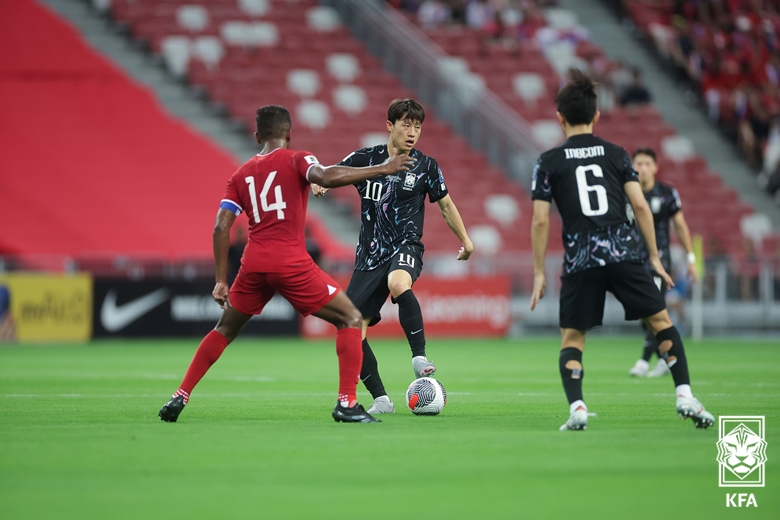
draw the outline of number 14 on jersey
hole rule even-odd
[[[284,210],[287,206],[283,199],[282,190],[280,185],[274,186],[274,202],[269,204],[268,198],[268,194],[276,177],[277,171],[273,171],[268,176],[263,186],[260,196],[261,207],[264,213],[276,210],[277,220],[283,220],[285,217]],[[254,176],[249,176],[244,179],[249,186],[249,191],[255,222],[259,224],[261,219],[257,202],[257,197]]]

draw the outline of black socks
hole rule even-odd
[[[649,362],[653,354],[658,352],[658,344],[655,337],[651,331],[643,325],[643,327],[645,334],[645,340],[642,358],[644,361]],[[660,354],[658,354],[660,359]]]
[[[565,393],[570,404],[579,400],[583,400],[582,387],[582,380],[584,376],[584,372],[582,366],[582,351],[573,347],[566,347],[560,351],[559,367]]]
[[[413,357],[426,355],[425,350],[426,343],[423,325],[423,319],[421,309],[418,301],[411,289],[406,291],[393,300],[399,305],[399,320],[410,345]]]
[[[362,342],[363,360],[360,374],[360,378],[366,388],[371,394],[374,399],[378,397],[387,395],[378,371],[378,364],[375,356],[366,338]]]
[[[671,347],[665,352],[661,352],[660,357],[665,360],[670,369],[674,382],[675,386],[683,385],[690,385],[690,380],[685,352],[681,338],[675,326],[673,326],[660,332],[656,335],[659,351],[665,347],[664,342],[671,341]]]

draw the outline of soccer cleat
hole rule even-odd
[[[659,359],[657,364],[652,370],[647,373],[647,377],[651,377],[652,378],[657,377],[661,377],[670,374],[671,372],[667,364],[663,359]]]
[[[389,414],[395,412],[394,406],[392,402],[387,395],[377,397],[372,405],[368,408],[368,413],[376,415],[379,414]]]
[[[380,420],[375,418],[366,411],[362,405],[357,404],[353,407],[344,407],[338,401],[332,412],[332,416],[336,422],[349,422],[360,423],[383,422]]]
[[[184,396],[177,396],[171,398],[159,411],[158,415],[162,421],[169,422],[177,422],[178,417],[185,407]]]
[[[412,359],[413,370],[417,379],[423,377],[431,377],[436,371],[436,366],[424,356],[417,356]]]
[[[569,418],[566,423],[559,428],[560,431],[575,430],[583,430],[587,428],[588,416],[587,409],[581,407],[571,413]]]
[[[629,374],[634,377],[646,377],[648,374],[648,366],[649,368],[648,362],[643,360],[644,359],[639,359],[635,364],[629,371]]]
[[[687,397],[677,396],[676,407],[678,415],[684,419],[691,418],[698,429],[705,429],[711,427],[714,423],[714,416],[705,410],[702,404],[694,397]]]

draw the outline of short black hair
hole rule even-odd
[[[271,139],[283,138],[292,126],[290,113],[285,107],[276,105],[267,105],[256,110],[256,127],[258,136],[260,141],[267,141]]]
[[[395,124],[399,120],[409,120],[418,122],[422,124],[425,118],[425,111],[421,104],[410,98],[405,99],[394,99],[389,106],[387,113],[387,119],[391,124]]]
[[[649,148],[639,148],[634,150],[631,157],[633,161],[638,155],[646,155],[650,157],[657,163],[657,159],[656,154],[653,149],[648,147]]]
[[[556,102],[558,112],[562,114],[566,121],[573,126],[590,124],[594,119],[597,109],[597,95],[595,90],[596,84],[592,78],[587,74],[577,69],[570,69],[567,75],[568,83],[557,93]]]

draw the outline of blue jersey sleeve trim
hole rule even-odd
[[[220,209],[224,209],[233,212],[237,216],[241,214],[243,210],[239,205],[232,201],[225,199],[223,199],[220,204]]]

